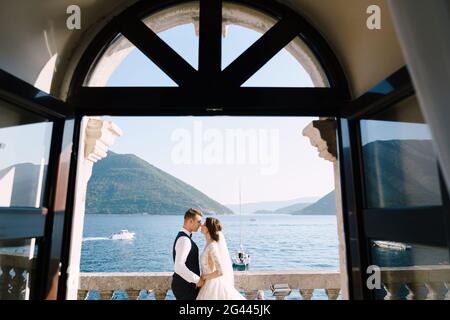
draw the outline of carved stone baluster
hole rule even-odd
[[[426,291],[424,285],[420,283],[406,283],[405,285],[409,292],[409,293],[406,297],[407,300],[422,300],[426,299]]]
[[[443,290],[443,284],[440,282],[428,282],[424,284],[426,286],[428,290],[428,294],[426,298],[426,300],[442,300],[444,299],[444,295],[442,294]]]
[[[446,296],[445,294],[444,300],[450,300],[450,282],[446,282],[448,281],[444,282],[444,285],[447,291]]]
[[[167,293],[168,290],[164,289],[157,289],[159,290],[154,290],[154,295],[156,300],[165,300]]]
[[[77,300],[85,300],[87,299],[88,291],[86,290],[78,290]]]
[[[8,266],[1,266],[2,273],[0,277],[0,299],[4,299],[6,300],[9,296],[9,286],[11,282],[11,278],[10,271],[12,268]]]
[[[25,269],[16,267],[14,269],[15,274],[12,280],[12,284],[11,295],[12,299],[18,300],[22,300],[24,299],[25,291],[24,293],[26,283],[26,279],[23,275]]]
[[[149,300],[147,299],[149,299],[149,295],[154,292],[152,291],[154,290],[151,290],[143,289],[145,295],[145,299]],[[156,300],[156,297],[155,298]]]
[[[258,290],[257,292],[256,299],[259,300],[263,300],[265,299],[265,295],[264,290]]]
[[[258,292],[258,290],[245,290],[245,296],[247,300],[255,300],[257,296]]]
[[[398,292],[402,284],[403,283],[392,282],[388,282],[390,283],[383,283],[383,286],[387,294],[386,295],[384,298],[384,300],[397,300],[399,299]]]
[[[325,293],[327,294],[328,298],[328,300],[336,300],[338,298],[340,291],[340,289],[338,288],[334,289],[325,289]]]
[[[113,296],[114,292],[114,290],[101,290],[99,291],[100,299],[101,300],[111,300]]]
[[[300,289],[299,291],[304,301],[305,300],[311,300],[314,292],[314,289]]]
[[[140,290],[126,290],[127,296],[128,296],[128,300],[137,300],[139,296],[140,292]]]

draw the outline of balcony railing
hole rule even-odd
[[[0,300],[22,300],[26,298],[26,290],[29,288],[31,279],[30,276],[35,267],[35,259],[30,259],[27,255],[11,253],[0,253]]]
[[[399,295],[401,288],[405,288],[408,294],[403,297],[409,300],[450,300],[450,265],[432,265],[430,266],[421,266],[385,268],[381,268],[381,278],[382,286],[386,293],[384,297],[385,300],[396,300],[404,298]]]
[[[379,292],[385,300],[407,299],[412,300],[420,300],[424,299],[435,300],[450,300],[450,265],[434,265],[432,266],[422,266],[387,268],[381,268],[381,288]],[[270,290],[273,284],[287,284],[293,291],[297,291],[304,300],[312,299],[315,290],[323,288],[328,299],[333,300],[339,296],[340,288],[340,278],[338,272],[326,271],[252,271],[248,272],[235,272],[235,287],[244,292],[247,299],[256,299],[259,290]],[[157,300],[164,300],[170,288],[172,272],[151,272],[149,273],[80,273],[78,299],[85,299],[89,291],[97,291],[100,295],[100,299],[111,299],[116,290],[125,290],[129,299],[138,299],[140,292],[144,291],[153,293]],[[35,266],[35,260],[24,255],[9,253],[0,253],[0,299],[26,299],[25,293],[30,281],[29,276],[33,274]],[[280,295],[277,299],[284,299]]]
[[[450,266],[444,265],[437,266],[422,266],[387,268],[381,268],[381,280],[379,294],[379,298],[390,300],[404,299],[411,300],[450,300]],[[235,287],[244,292],[247,299],[256,299],[259,290],[270,290],[273,284],[287,284],[293,291],[298,290],[301,298],[310,301],[316,289],[324,289],[328,300],[334,300],[338,298],[340,291],[340,278],[338,272],[322,271],[256,271],[254,272],[235,272]],[[112,299],[115,290],[125,290],[129,299],[137,299],[142,290],[154,294],[156,300],[164,300],[170,287],[172,272],[157,272],[155,273],[82,273],[80,277],[80,284],[78,298],[85,299],[89,290],[98,291],[101,300]],[[276,299],[285,299],[282,295]],[[403,294],[399,293],[403,287]]]
[[[326,271],[245,271],[241,272],[235,272],[235,287],[239,290],[244,292],[247,299],[256,299],[259,290],[270,290],[273,284],[288,284],[292,291],[298,290],[302,298],[308,300],[312,298],[315,289],[324,289],[328,299],[332,300],[337,299],[340,291],[340,280],[338,272]],[[82,273],[80,276],[80,284],[78,294],[78,299],[85,299],[89,290],[98,291],[101,300],[107,300],[112,298],[115,290],[123,290],[127,292],[128,299],[133,300],[138,298],[142,290],[154,294],[156,300],[164,300],[170,288],[172,276],[172,272],[157,272],[153,273]],[[277,296],[278,299],[283,299],[283,296]]]

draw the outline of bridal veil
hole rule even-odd
[[[234,274],[232,266],[231,258],[229,252],[226,240],[224,235],[222,231],[218,232],[219,236],[218,247],[218,251],[220,261],[219,261],[222,268],[223,276],[229,284],[233,287],[234,287]]]

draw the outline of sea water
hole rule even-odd
[[[223,224],[223,229],[231,255],[235,254],[242,240],[245,249],[251,256],[250,271],[263,270],[267,271],[288,270],[323,270],[338,271],[339,265],[336,217],[331,215],[319,215],[311,216],[303,215],[262,214],[258,215],[249,215],[217,216]],[[85,216],[81,261],[81,272],[173,272],[172,248],[174,240],[183,223],[183,216],[134,214],[90,214]],[[124,228],[136,233],[134,240],[109,240],[110,235]],[[199,231],[192,236],[201,251],[205,244],[204,236]],[[323,289],[319,289],[314,292],[313,299],[327,299]],[[299,293],[296,289],[287,299],[299,299]],[[265,291],[265,298],[271,299],[271,291]],[[173,299],[173,294],[169,291],[166,299]],[[152,295],[148,296],[144,294],[140,298],[153,299]],[[96,298],[95,293],[91,293],[90,298]],[[118,293],[114,298],[121,298]]]

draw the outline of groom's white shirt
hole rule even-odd
[[[188,269],[185,264],[189,253],[191,249],[191,242],[188,238],[183,236],[178,239],[175,245],[175,267],[174,265],[175,272],[188,282],[193,283],[198,283],[200,277],[193,272]],[[190,237],[191,233],[182,227],[181,231],[185,233]]]

